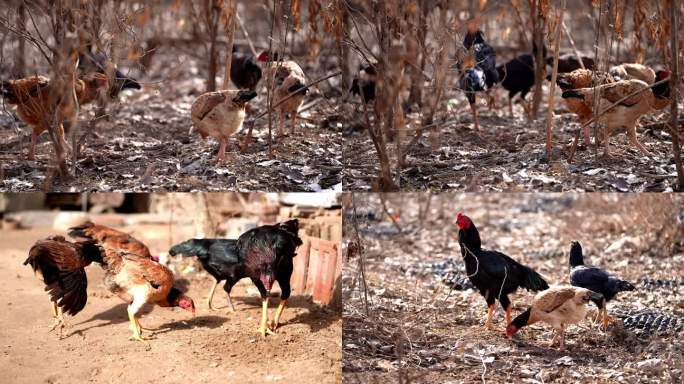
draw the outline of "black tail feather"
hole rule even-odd
[[[584,95],[581,93],[575,90],[567,90],[562,93],[562,98],[566,99],[567,98],[575,98],[584,99]]]

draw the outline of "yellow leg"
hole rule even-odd
[[[133,332],[133,335],[128,340],[145,341],[145,339],[141,334],[141,329],[140,325],[135,317],[135,313],[132,312],[129,307],[128,314],[131,328]]]
[[[219,281],[215,281],[209,292],[207,302],[208,308],[211,310],[216,310],[216,309],[212,307],[212,301],[214,294],[215,290],[219,283]]]
[[[233,304],[230,295],[228,294],[227,298],[230,309],[229,311],[230,313],[234,313],[235,311],[234,305]]]
[[[296,124],[296,119],[297,113],[296,111],[292,113],[292,117],[291,134],[293,134],[294,136]]]
[[[488,311],[486,321],[484,325],[485,328],[490,330],[494,329],[493,328],[491,321],[493,316],[493,314],[495,308],[495,304],[493,304],[488,307]]]
[[[61,339],[63,329],[67,326],[63,316],[63,312],[56,302],[51,302],[52,306],[54,321],[50,328],[48,332],[52,332],[54,330],[59,327],[59,334]]]
[[[265,298],[262,303],[262,316],[259,329],[258,330],[259,333],[261,333],[262,337],[265,337],[267,333],[270,334],[274,334],[274,332],[269,328],[267,324],[268,320],[267,312],[268,308],[268,298]]]
[[[274,320],[273,321],[271,329],[275,332],[278,329],[279,325],[280,318],[284,309],[287,305],[288,299],[283,299],[285,300],[281,300],[277,309]]]

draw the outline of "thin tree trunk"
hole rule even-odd
[[[21,36],[18,40],[18,46],[16,56],[15,58],[16,62],[15,61],[14,75],[17,77],[24,77],[26,73],[25,48],[25,44],[26,40]],[[18,9],[17,16],[17,28],[20,32],[25,33],[26,31],[26,10],[24,2],[22,1]]]
[[[671,94],[671,101],[670,132],[672,139],[673,154],[676,166],[678,183],[678,191],[684,191],[684,169],[682,165],[681,150],[681,144],[679,141],[679,136],[680,132],[679,128],[677,91],[679,83],[679,62],[678,31],[678,1],[670,0],[670,18],[672,61],[672,70],[670,87],[672,91]]]
[[[548,160],[551,161],[551,157],[553,145],[552,140],[553,114],[554,100],[557,74],[558,72],[558,56],[561,34],[561,27],[566,4],[566,0],[562,0],[561,4],[561,8],[556,19],[556,27],[553,54],[553,63],[552,76],[549,85],[549,90],[546,123],[546,151]],[[539,63],[545,65],[545,63]]]
[[[542,83],[544,79],[546,64],[543,47],[544,43],[543,31],[544,27],[544,20],[543,15],[540,14],[540,0],[533,1],[534,7],[532,10],[533,18],[533,40],[537,46],[537,53],[534,61],[543,65],[535,65],[535,82],[533,104],[530,112],[529,121],[533,121],[537,117],[542,97]]]
[[[225,26],[227,42],[226,62],[225,67],[223,85],[224,90],[229,88],[230,82],[230,74],[232,62],[232,54],[234,34],[236,23],[236,10],[237,5],[233,0],[228,4],[224,4],[224,11],[226,14],[226,26]]]

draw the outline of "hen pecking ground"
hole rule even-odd
[[[426,194],[388,195],[386,205],[399,219],[400,232],[389,222],[372,222],[360,220],[358,225],[365,257],[364,271],[368,289],[368,314],[366,309],[357,253],[347,262],[343,276],[344,297],[343,326],[343,377],[349,383],[376,383],[399,380],[406,382],[447,383],[505,382],[538,383],[681,382],[684,372],[681,327],[684,322],[684,287],[678,278],[684,269],[683,199],[679,196],[598,194],[582,195],[530,194],[442,194],[431,198],[428,211]],[[494,332],[482,329],[487,306],[478,292],[455,285],[453,290],[442,281],[446,273],[463,278],[463,264],[459,250],[455,214],[459,209],[474,219],[482,237],[483,247],[502,251],[539,272],[552,284],[568,283],[568,256],[571,239],[582,241],[587,262],[604,268],[638,285],[636,291],[622,293],[609,304],[609,313],[615,317],[656,311],[674,320],[673,326],[659,327],[663,320],[653,316],[652,326],[635,326],[633,322],[619,320],[611,324],[605,333],[586,320],[566,332],[566,351],[548,348],[552,330],[546,325],[534,325],[511,341],[504,336],[503,311],[497,306]],[[521,290],[512,296],[514,317],[525,309],[534,294]],[[377,197],[356,195],[356,208],[383,212]],[[352,219],[347,218],[345,240],[354,245],[355,233]],[[421,226],[419,207],[425,212]]]

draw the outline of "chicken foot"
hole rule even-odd
[[[133,304],[129,305],[127,310],[130,323],[130,327],[133,333],[129,340],[138,341],[145,341],[147,340],[142,334],[143,329],[135,316],[138,310],[142,305],[135,305],[135,303],[131,303]]]
[[[280,320],[282,313],[287,305],[288,301],[287,299],[283,299],[285,300],[281,300],[277,309],[276,312],[274,319],[271,325],[272,332],[276,332],[279,326]]]
[[[263,299],[262,304],[262,316],[260,324],[260,326],[257,331],[264,337],[268,334],[272,335],[276,334],[268,327],[268,313],[267,315],[268,307],[268,297],[267,297]]]
[[[63,316],[63,312],[56,302],[51,302],[52,304],[54,322],[53,323],[48,331],[48,333],[53,331],[59,327],[59,336],[61,339],[63,332],[64,328],[67,326]]]

